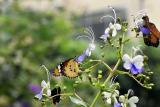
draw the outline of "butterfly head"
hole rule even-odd
[[[141,18],[145,21],[143,22],[149,23],[149,17],[146,15]]]

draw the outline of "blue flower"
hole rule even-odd
[[[42,89],[40,92],[41,93],[39,93],[34,96],[40,100],[42,99],[43,91]]]
[[[117,30],[120,30],[121,29],[121,25],[117,23],[112,24],[111,22],[109,25],[110,26],[106,28],[105,31],[104,35],[103,35],[99,38],[102,39],[105,41],[107,40],[107,38],[111,36],[111,37],[115,37],[117,34]]]
[[[112,103],[112,99],[114,99],[115,100],[118,95],[119,97],[119,91],[118,90],[114,90],[114,92],[102,92],[103,97],[106,103],[107,104],[111,104]]]
[[[132,58],[129,58],[131,57],[127,54],[126,54],[122,57],[123,63],[124,61],[123,67],[128,70],[130,70],[132,74],[138,74],[143,72],[144,68],[143,69],[144,64],[143,63],[144,59],[142,55],[138,55]]]
[[[139,28],[142,33],[147,35],[150,34],[150,30],[148,28],[141,26],[143,27],[139,27]]]
[[[85,52],[84,53],[77,57],[76,60],[76,61],[80,63],[83,62],[86,57]]]
[[[86,57],[90,56],[92,51],[95,50],[95,44],[94,43],[90,43],[88,47],[83,53],[84,54],[82,54],[76,58],[76,61],[80,63],[83,62]]]
[[[134,17],[134,21],[137,28],[139,28],[142,33],[147,35],[150,34],[150,30],[148,28],[144,27],[145,23],[143,19],[141,18],[146,15],[144,14],[144,12],[143,14],[140,14],[136,17]]]
[[[33,92],[37,94],[38,93],[40,93],[41,89],[42,88],[38,85],[34,84],[29,84],[28,88]]]
[[[139,69],[134,65],[136,64],[131,64],[131,69],[130,69],[132,74],[135,74],[142,73],[144,69],[143,67]]]
[[[121,30],[121,25],[116,22],[117,19],[115,11],[113,7],[109,6],[109,8],[111,8],[114,14],[114,17],[109,15],[103,16],[101,19],[101,20],[108,17],[113,19],[114,21],[113,25],[111,22],[109,25],[105,30],[104,34],[99,38],[102,39],[105,41],[107,40],[107,38],[111,36],[111,37],[115,37],[117,34],[117,30]]]
[[[120,103],[114,103],[114,107],[122,107]]]
[[[82,36],[78,36],[78,38],[80,38],[84,37],[89,39],[90,41],[90,43],[88,47],[81,55],[76,58],[76,61],[80,63],[83,62],[86,57],[90,56],[92,51],[95,50],[96,47],[94,43],[95,40],[94,33],[91,27],[88,28],[87,27],[85,31],[84,31],[87,35]]]
[[[137,107],[136,103],[137,104],[139,100],[140,99],[136,96],[133,96],[129,98],[128,99],[129,94],[133,91],[132,90],[128,90],[127,97],[125,96],[127,95],[123,95],[119,96],[119,102],[121,103],[122,107],[127,107],[125,106],[129,105],[129,107]]]
[[[136,103],[138,103],[139,99],[137,96],[133,96],[128,99],[128,103],[130,106],[131,107],[136,107]]]
[[[37,94],[34,96],[40,100],[42,99],[44,91],[45,91],[48,97],[51,96],[50,82],[50,71],[44,66],[46,65],[42,65],[42,66],[45,70],[47,74],[47,77],[48,81],[47,82],[44,80],[42,80],[41,85],[42,88],[41,91]]]
[[[41,89],[40,93],[36,94],[35,97],[39,99],[40,100],[41,100],[45,89],[47,93],[47,96],[51,96],[50,82],[45,83],[47,82],[44,80],[41,82],[42,91]]]

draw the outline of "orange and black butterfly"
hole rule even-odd
[[[92,51],[95,50],[94,39],[95,41],[94,33],[92,29],[93,28],[88,27],[90,28],[86,28],[86,30],[84,32],[88,35],[84,35],[85,38],[86,36],[91,42],[86,50],[79,56],[78,57],[69,59],[65,61],[58,65],[55,69],[51,70],[51,72],[53,75],[54,76],[62,76],[60,75],[65,76],[70,78],[74,78],[77,77],[80,73],[79,65],[83,62],[85,58],[90,56]],[[82,38],[84,36],[79,36],[78,38]]]
[[[52,101],[54,105],[55,105],[60,102],[60,99],[61,89],[62,88],[59,87],[55,88],[51,91]]]
[[[139,29],[143,34],[144,43],[148,46],[158,47],[159,46],[160,34],[160,33],[156,27],[155,24],[154,24],[149,21],[149,17],[145,15],[145,16],[142,17],[143,21],[143,26],[140,26]]]
[[[53,76],[62,76],[60,75],[65,76],[70,78],[74,78],[78,76],[80,72],[79,65],[79,63],[75,60],[77,59],[72,58],[70,59],[69,59],[65,61],[60,64],[52,71],[51,71],[53,74]]]

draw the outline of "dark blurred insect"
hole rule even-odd
[[[51,91],[51,93],[52,101],[54,105],[55,105],[60,102],[60,100],[61,88],[59,87],[55,88]]]
[[[143,34],[144,43],[148,46],[158,47],[159,46],[160,34],[160,33],[156,27],[155,24],[154,24],[149,21],[149,17],[146,15],[142,17],[143,21],[143,26],[140,26],[139,29]]]
[[[70,59],[69,59],[63,62],[59,65],[52,71],[51,71],[53,74],[53,76],[62,76],[60,75],[65,76],[70,78],[74,78],[78,76],[80,72],[79,65],[79,63],[75,60],[77,59],[72,58]]]

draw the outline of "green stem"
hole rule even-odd
[[[121,55],[117,62],[112,71],[104,82],[105,85],[112,77],[116,71],[121,61],[121,57],[123,53],[123,49],[124,45],[122,44],[121,43],[120,49],[120,53]],[[124,39],[124,34],[123,32],[122,39],[122,43]]]
[[[136,78],[132,75],[130,73],[121,71],[116,71],[121,73],[119,74],[122,74],[127,75],[132,78],[140,85],[145,88],[150,89],[150,88],[146,86],[142,83]]]
[[[99,62],[86,69],[85,70],[87,73],[89,69],[90,70],[94,68],[95,67],[101,63]],[[89,70],[89,72],[90,72],[90,71]]]
[[[121,57],[120,57],[117,62],[113,69],[113,70],[108,66],[109,65],[104,62],[100,60],[93,60],[95,61],[99,61],[100,63],[100,61],[107,67],[105,68],[109,68],[107,69],[111,71],[109,75],[104,82],[105,85],[112,77],[116,71],[116,70],[118,67],[121,61]],[[93,107],[101,93],[101,91],[99,91],[95,97],[91,105],[89,106],[92,107]],[[123,51],[123,46],[124,48],[123,42],[120,47],[120,53],[122,57]],[[122,39],[122,43],[124,39],[124,34],[123,32]]]
[[[101,91],[99,91],[95,97],[91,105],[89,106],[92,107],[93,107],[101,93]]]
[[[104,64],[105,67],[110,71],[112,71],[111,67],[106,63],[104,61],[100,60],[91,60],[91,62],[100,62],[97,64],[101,63]]]

